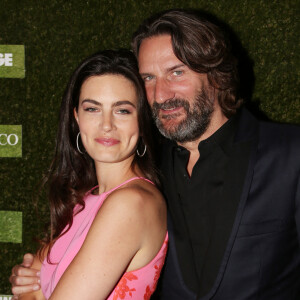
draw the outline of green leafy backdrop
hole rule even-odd
[[[0,19],[0,44],[25,44],[25,58],[26,74],[24,79],[0,79],[0,125],[22,125],[23,135],[23,158],[0,158],[0,210],[22,212],[22,242],[0,242],[0,294],[10,294],[10,288],[8,279],[12,265],[20,261],[26,251],[35,251],[36,245],[33,239],[42,229],[48,218],[48,208],[46,199],[40,199],[37,204],[34,199],[39,181],[51,161],[57,125],[59,105],[64,88],[71,73],[82,59],[98,50],[108,48],[129,47],[131,35],[141,21],[155,12],[171,8],[194,8],[201,9],[216,16],[227,24],[235,33],[252,61],[255,81],[252,98],[253,106],[270,120],[300,124],[299,75],[299,30],[297,23],[299,13],[296,0],[274,0],[270,1],[260,0],[191,0],[187,1],[173,0],[155,0],[151,1],[139,0],[97,0],[76,1],[54,0],[49,1],[23,0],[1,0]],[[8,214],[8,218],[2,219],[1,225],[16,214]]]

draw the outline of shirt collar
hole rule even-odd
[[[211,145],[217,145],[221,147],[223,149],[228,148],[226,147],[229,143],[231,144],[232,142],[238,126],[238,116],[234,116],[231,118],[226,122],[215,132],[209,137],[206,139],[201,141],[198,146],[199,152],[201,148],[206,147]],[[181,150],[185,150],[187,149],[179,145],[174,141],[170,141],[172,146],[173,151],[175,149],[179,151]]]

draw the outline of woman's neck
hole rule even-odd
[[[98,183],[99,187],[99,194],[106,192],[117,186],[127,180],[133,177],[138,176],[142,176],[141,172],[136,168],[132,168],[132,160],[130,161],[126,160],[121,162],[115,163],[95,163],[97,178]]]

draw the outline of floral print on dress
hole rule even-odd
[[[163,259],[161,264],[159,266],[155,265],[154,268],[156,269],[154,279],[154,290],[155,290],[158,280],[160,276],[161,271],[164,264],[164,259]],[[165,244],[165,248],[163,253],[163,257],[165,258],[167,251],[168,242],[166,241],[163,243]]]
[[[114,291],[114,295],[113,300],[122,299],[126,299],[124,298],[128,295],[127,294],[131,297],[132,297],[132,293],[136,291],[136,289],[134,288],[130,289],[127,284],[127,280],[131,281],[133,280],[137,280],[138,278],[138,277],[131,273],[125,273],[117,285]]]
[[[154,266],[155,271],[153,283],[152,290],[149,285],[147,285],[146,290],[144,296],[144,300],[149,300],[152,294],[155,290],[157,285],[160,274],[164,264],[164,261],[167,251],[168,242],[166,240],[164,243],[165,248],[163,252],[163,259],[162,259],[160,264]]]
[[[149,300],[153,292],[150,288],[149,285],[146,287],[146,291],[144,295],[144,300]]]

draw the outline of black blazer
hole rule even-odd
[[[300,128],[296,126],[261,122],[257,121],[245,108],[241,113],[235,143],[251,142],[252,148],[245,180],[234,223],[220,267],[218,275],[210,292],[201,298],[187,288],[182,278],[176,252],[176,248],[172,234],[177,225],[170,212],[168,217],[169,249],[164,271],[162,275],[162,294],[161,299],[174,300],[181,299],[186,300],[190,299],[239,300],[253,299],[258,300],[287,300],[300,299],[300,155]],[[163,147],[161,168],[164,176],[163,183],[166,199],[177,196],[174,179],[172,172],[171,146],[167,142]],[[234,164],[237,169],[239,164],[237,160]],[[225,200],[229,195],[225,195]]]

